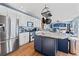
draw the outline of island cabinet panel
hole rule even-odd
[[[60,51],[64,51],[62,52],[68,53],[69,52],[68,45],[68,39],[59,39],[58,42],[58,50]]]
[[[36,50],[40,52],[42,52],[42,41],[41,37],[37,36],[35,36],[34,45],[35,50]]]
[[[65,52],[66,53],[70,52],[69,51],[68,43],[68,39],[63,38],[65,39],[52,38],[44,36],[35,36],[34,42],[34,46],[35,50],[36,50],[47,56],[55,56],[58,50],[61,51]]]
[[[55,56],[57,51],[57,49],[56,44],[57,46],[56,41],[57,40],[53,39],[44,37],[42,41],[43,42],[42,45],[42,52],[44,55],[51,56]]]

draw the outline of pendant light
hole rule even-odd
[[[47,8],[46,4],[43,10],[42,8],[41,15],[47,18],[52,16],[51,11],[50,13],[48,6]]]
[[[51,17],[52,15],[48,7],[45,5],[44,9],[42,9],[41,14],[42,15],[44,19],[43,20],[44,22],[42,23],[46,24],[50,24],[51,22]]]

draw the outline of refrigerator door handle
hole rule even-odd
[[[2,28],[5,33],[5,27],[2,27]]]

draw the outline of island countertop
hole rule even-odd
[[[43,31],[37,31],[35,34],[38,36],[43,36],[47,37],[52,38],[62,39],[69,38],[69,35],[64,33],[55,32]]]

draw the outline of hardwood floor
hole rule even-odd
[[[32,42],[27,44],[26,44],[22,46],[18,49],[16,51],[12,52],[9,54],[7,55],[10,56],[44,56],[42,54],[34,50],[34,42]],[[57,56],[75,56],[75,55],[68,53],[68,54],[58,51],[57,54]]]

